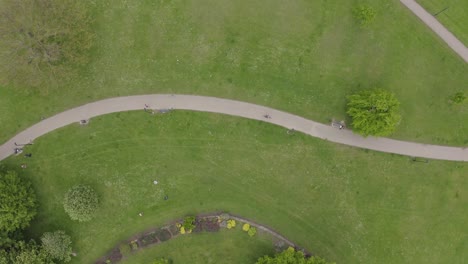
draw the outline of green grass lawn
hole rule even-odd
[[[464,0],[417,0],[426,10],[432,14],[438,14],[437,19],[448,28],[451,32],[455,34],[457,38],[465,44],[465,46],[468,46],[468,1]]]
[[[339,119],[345,118],[345,96],[365,88],[381,87],[395,92],[401,103],[403,119],[394,137],[422,142],[468,146],[467,106],[451,107],[447,99],[456,92],[467,89],[468,77],[468,66],[397,0],[359,1],[373,6],[377,13],[375,22],[367,28],[360,28],[352,18],[352,9],[359,4],[355,1],[329,0],[304,1],[258,0],[203,0],[145,1],[104,0],[92,5],[96,40],[90,63],[81,70],[78,78],[59,87],[44,87],[35,90],[24,88],[0,87],[0,141],[4,141],[17,132],[47,116],[84,103],[108,97],[150,93],[183,93],[215,96],[248,101],[281,109],[325,123],[332,117]]]
[[[215,233],[204,233],[185,236],[181,236],[169,241],[143,250],[123,261],[122,264],[136,264],[149,263],[153,260],[164,257],[173,261],[173,263],[216,264],[220,263],[229,264],[255,263],[258,258],[264,255],[273,255],[274,251],[272,241],[263,235],[251,238],[238,227],[237,230],[222,231]]]
[[[298,134],[288,135],[285,129],[256,121],[213,114],[177,111],[161,116],[152,116],[141,111],[108,115],[92,119],[88,126],[71,125],[38,139],[25,152],[33,152],[33,158],[11,157],[5,161],[6,165],[19,170],[20,163],[27,163],[28,168],[19,173],[32,181],[40,202],[39,213],[29,232],[32,237],[39,237],[43,232],[63,229],[72,236],[78,256],[73,263],[91,263],[120,242],[152,227],[157,227],[188,214],[224,211],[240,215],[271,227],[301,246],[329,260],[344,263],[464,263],[468,257],[468,238],[465,234],[468,220],[468,165],[464,163],[437,161],[427,163],[413,162],[407,157],[362,150],[335,144]],[[65,213],[62,204],[63,195],[72,186],[80,183],[91,185],[100,194],[101,206],[97,217],[89,223],[72,222]],[[153,180],[159,180],[159,185],[153,185]],[[174,252],[182,249],[175,245]],[[162,198],[166,195],[170,198],[166,201]]]

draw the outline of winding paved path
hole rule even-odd
[[[468,48],[464,46],[464,44],[459,40],[448,30],[431,14],[428,12],[414,0],[400,0],[404,5],[418,17],[422,20],[422,22],[432,29],[441,39],[447,43],[449,47],[468,63]]]
[[[91,103],[65,111],[42,121],[16,135],[0,147],[0,161],[13,154],[16,143],[26,143],[56,129],[76,122],[80,120],[111,113],[134,110],[143,110],[145,104],[154,109],[167,109],[172,108],[176,109],[218,113],[258,120],[278,125],[290,129],[292,128],[306,134],[333,142],[367,149],[416,157],[435,159],[461,161],[468,161],[468,149],[464,148],[429,145],[395,140],[391,139],[370,137],[364,138],[347,130],[341,130],[288,113],[262,106],[238,101],[211,97],[187,95],[174,95],[154,94],[150,95],[143,95],[113,98],[103,100]],[[264,118],[267,114],[272,117],[268,119]]]

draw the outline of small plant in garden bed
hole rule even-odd
[[[231,219],[227,221],[227,228],[230,229],[231,229],[236,227],[236,221],[233,219]]]
[[[191,233],[192,231],[195,227],[195,217],[193,216],[186,216],[182,224],[181,223],[179,227],[180,229],[180,233],[183,234],[187,233]]]
[[[130,246],[131,246],[131,250],[133,251],[137,250],[139,246],[138,247],[138,243],[135,239],[134,241],[131,241]]]
[[[226,221],[230,219],[230,215],[226,213],[222,213],[224,214],[220,214],[218,217],[218,220],[219,222]]]
[[[191,230],[195,227],[195,217],[193,216],[188,216],[184,219],[183,226],[184,227],[186,231]]]
[[[245,223],[242,228],[243,231],[247,232],[249,236],[253,237],[257,232],[256,228],[251,226],[249,225],[251,224]]]
[[[126,256],[130,254],[131,250],[130,245],[126,243],[124,243],[120,245],[119,248],[120,253],[122,256]]]
[[[250,227],[250,228],[247,233],[248,233],[249,236],[252,237],[257,233],[257,229],[254,227]]]

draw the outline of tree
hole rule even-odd
[[[19,85],[38,86],[46,82],[50,84],[62,79],[66,79],[72,76],[74,66],[84,64],[87,60],[86,51],[90,49],[93,41],[93,35],[91,29],[91,21],[88,10],[89,1],[63,0],[2,0],[0,11],[0,58],[2,62],[0,66],[0,80],[5,84],[13,83]]]
[[[54,263],[44,249],[39,246],[32,240],[28,243],[22,241],[18,242],[15,246],[8,251],[2,250],[0,252],[0,264],[22,264],[26,263],[31,264],[52,264]]]
[[[47,253],[54,259],[62,261],[67,262],[71,260],[72,248],[71,246],[72,242],[70,237],[63,231],[58,231],[52,232],[45,232],[41,238],[42,246]]]
[[[332,264],[319,257],[313,257],[306,258],[302,251],[296,251],[294,248],[290,247],[289,248],[280,253],[276,254],[274,257],[266,256],[262,257],[257,260],[256,264]]]
[[[18,230],[28,227],[30,222],[36,214],[36,197],[30,183],[22,179],[13,171],[8,171],[4,173],[0,173],[0,246],[7,236]]]
[[[372,7],[363,5],[353,9],[353,16],[358,20],[361,26],[365,26],[369,24],[375,19],[376,13],[374,9]]]
[[[92,219],[98,207],[99,200],[97,195],[95,191],[91,187],[83,185],[78,185],[73,187],[66,193],[64,201],[64,208],[72,220],[76,220],[82,222],[88,221]]]
[[[348,113],[352,119],[352,125],[355,131],[365,136],[371,135],[376,136],[385,136],[394,132],[397,125],[401,119],[399,112],[399,106],[400,104],[393,94],[383,90],[378,89],[376,90],[365,90],[357,94],[348,97]]]

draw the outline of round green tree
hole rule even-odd
[[[0,236],[28,227],[30,222],[36,214],[36,197],[30,183],[22,179],[13,171],[9,171],[5,173],[0,173]]]
[[[43,249],[53,258],[62,261],[67,262],[71,260],[72,249],[71,244],[72,244],[71,239],[64,231],[59,230],[52,233],[48,232],[44,233],[41,239]]]
[[[374,90],[365,90],[354,95],[349,96],[348,108],[347,112],[352,119],[352,126],[355,131],[364,136],[372,135],[375,136],[386,136],[394,132],[396,127],[401,119],[399,111],[399,102],[394,95],[395,94],[379,89]]]
[[[92,219],[98,207],[99,200],[97,195],[95,191],[91,187],[84,185],[78,185],[73,187],[66,193],[64,201],[64,208],[72,220],[76,220],[82,222],[88,221]]]

